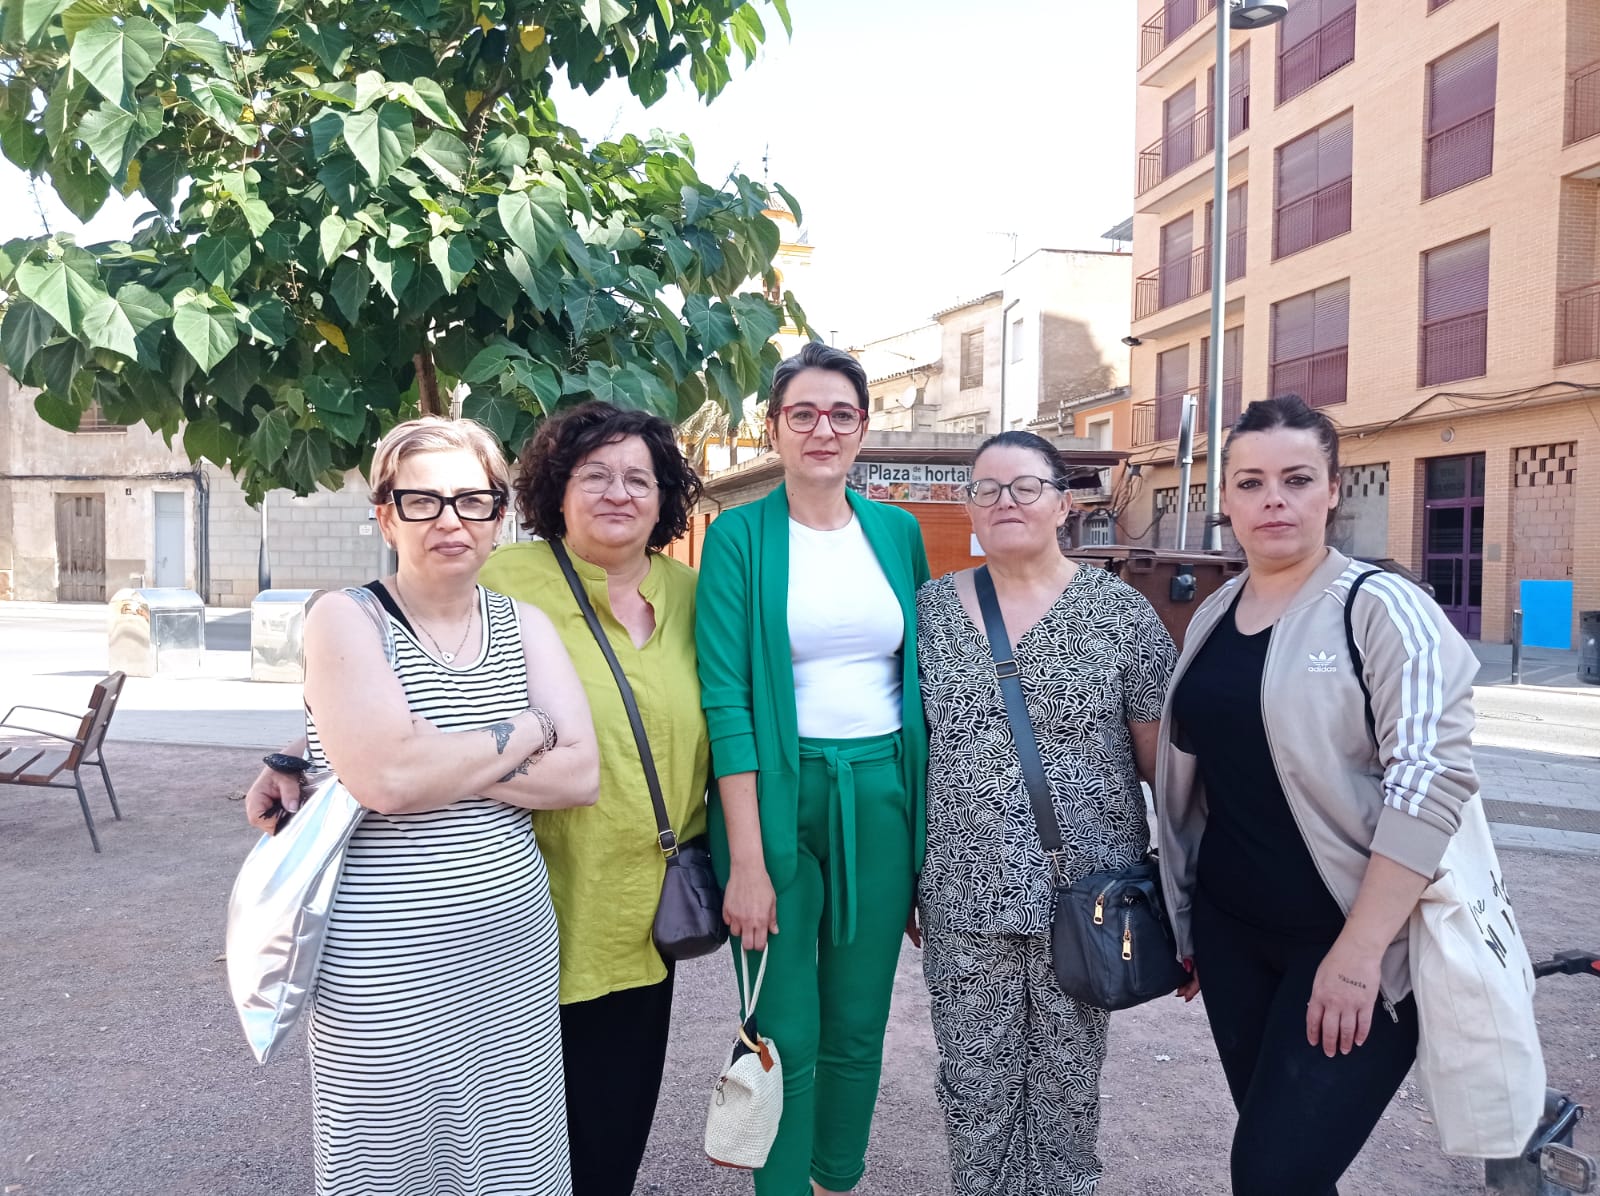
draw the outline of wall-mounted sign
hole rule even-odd
[[[965,465],[900,464],[871,462],[857,462],[848,475],[848,487],[871,499],[885,501],[961,503],[965,501],[963,489],[971,479],[971,468]]]

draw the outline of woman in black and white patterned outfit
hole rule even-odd
[[[1052,973],[1048,933],[1051,902],[1047,870],[969,570],[927,582],[918,595],[918,639],[924,703],[930,731],[927,850],[918,896],[926,975],[939,1054],[938,1095],[945,1114],[955,1191],[962,1196],[1087,1196],[1097,1184],[1098,1078],[1106,1050],[1108,1014],[1063,995]],[[1013,430],[987,440],[975,457],[966,506],[996,589],[1067,851],[1068,877],[1129,865],[1146,853],[1149,837],[1140,778],[1152,773],[1162,700],[1176,654],[1171,639],[1144,597],[1102,569],[1080,567],[1062,556],[1057,536],[1070,508],[1063,463],[1047,440]]]
[[[397,551],[397,573],[367,586],[383,604],[397,644],[394,668],[386,662],[372,619],[347,594],[328,594],[310,611],[305,629],[308,756],[331,765],[368,813],[352,836],[334,902],[310,1022],[315,1173],[318,1196],[566,1196],[570,1193],[557,996],[557,930],[544,869],[527,811],[593,803],[598,793],[598,753],[582,686],[548,617],[476,584],[509,494],[499,443],[476,423],[429,418],[399,425],[379,443],[371,471],[380,529]]]

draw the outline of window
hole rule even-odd
[[[1277,75],[1279,104],[1289,101],[1355,58],[1356,0],[1289,0],[1287,12],[1279,27]]]
[[[1350,231],[1353,140],[1353,114],[1347,113],[1279,147],[1276,153],[1276,207],[1274,221],[1274,258],[1284,257]]]
[[[1023,343],[1022,339],[1024,323],[1024,319],[1020,317],[1012,322],[1010,333],[1010,344],[1009,361],[1018,363],[1023,357]]]
[[[1157,440],[1171,439],[1178,435],[1183,396],[1188,389],[1189,367],[1189,348],[1187,344],[1158,354],[1155,407],[1155,435]]]
[[[1195,86],[1192,82],[1164,101],[1164,135],[1161,147],[1161,177],[1166,178],[1188,166],[1210,148],[1210,139],[1204,134],[1209,128],[1209,122],[1197,116]]]
[[[963,333],[961,341],[960,382],[959,389],[966,390],[981,387],[983,382],[984,337],[983,330],[979,328]]]
[[[1222,425],[1225,431],[1237,420],[1241,412],[1243,327],[1238,326],[1224,330],[1224,354],[1222,364]],[[1207,397],[1209,391],[1210,337],[1202,337],[1200,351],[1200,377],[1198,388],[1201,409],[1198,417],[1209,427],[1209,408]]]
[[[1232,282],[1245,274],[1247,242],[1246,237],[1248,192],[1246,183],[1241,183],[1228,192],[1225,241],[1226,248],[1225,281]],[[1214,207],[1212,201],[1206,201],[1204,234],[1209,248],[1213,225]],[[1209,289],[1211,265],[1208,255],[1205,268],[1206,280],[1202,289]]]
[[[1096,511],[1085,518],[1082,525],[1083,546],[1107,546],[1113,543],[1113,526],[1111,516],[1106,511]]]
[[[1347,368],[1349,281],[1345,280],[1280,301],[1272,307],[1270,356],[1271,360],[1270,389],[1273,396],[1297,394],[1311,406],[1323,406],[1347,400]]]
[[[1487,372],[1486,348],[1490,238],[1486,232],[1422,254],[1422,308],[1419,332],[1419,386],[1432,386],[1460,379],[1481,376]]]
[[[1203,289],[1192,285],[1193,261],[1193,232],[1194,216],[1191,212],[1163,226],[1160,235],[1159,308],[1165,308],[1183,301]]]
[[[1439,8],[1444,6],[1450,0],[1428,0],[1427,5],[1427,11],[1431,13]]]
[[[1229,60],[1229,137],[1236,136],[1249,128],[1250,74],[1249,41],[1232,51]],[[1208,68],[1207,97],[1214,97],[1216,93],[1215,82],[1215,66]]]
[[[1424,197],[1428,199],[1488,175],[1492,172],[1497,69],[1497,30],[1493,30],[1441,58],[1428,67]]]
[[[77,431],[79,433],[104,433],[125,432],[128,425],[112,422],[107,420],[98,401],[92,401],[81,415]]]

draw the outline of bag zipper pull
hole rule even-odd
[[[1385,996],[1381,998],[1384,1007],[1395,1024],[1398,1024],[1399,1020],[1397,1011],[1393,1003]]]
[[[1131,915],[1127,915],[1124,922],[1122,946],[1122,960],[1131,961],[1133,957],[1131,934]]]
[[[1103,892],[1096,897],[1093,918],[1093,923],[1098,926],[1103,924],[1104,920],[1104,914],[1105,894]]]

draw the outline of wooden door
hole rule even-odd
[[[102,602],[106,600],[105,517],[104,497],[100,495],[58,494],[56,498],[56,545],[58,568],[58,602]]]

